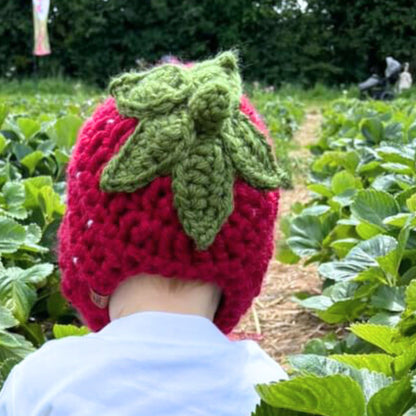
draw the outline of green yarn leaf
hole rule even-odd
[[[100,185],[103,190],[109,192],[132,192],[147,185],[157,177],[171,174],[172,166],[179,161],[192,145],[195,139],[195,134],[193,130],[193,123],[186,111],[182,110],[171,114],[151,119],[146,119],[142,121],[120,150],[110,161],[104,169],[101,176]]]
[[[194,240],[198,249],[203,250],[208,248],[233,210],[233,184],[237,174],[253,187],[264,189],[276,189],[286,176],[275,163],[271,147],[263,136],[239,109],[242,90],[236,54],[227,51],[213,59],[186,68],[174,65],[164,65],[142,73],[129,73],[114,79],[110,85],[110,92],[115,98],[118,111],[125,116],[138,118],[140,122],[136,129],[105,167],[100,178],[100,188],[108,192],[133,192],[147,185],[156,178],[171,175],[175,207],[186,234]]]
[[[148,116],[167,113],[171,111],[178,105],[186,101],[192,86],[189,74],[178,66],[172,65],[163,65],[142,73],[127,73],[112,81],[109,88],[110,94],[115,97],[119,112],[129,117],[135,117],[140,119]]]
[[[285,178],[285,172],[278,167],[272,152],[271,146],[267,142],[265,138],[243,113],[239,112],[228,122],[223,134],[225,147],[232,160],[234,166],[239,175],[248,183],[254,187],[262,189],[276,189]]]
[[[231,163],[228,157],[223,151],[221,143],[218,139],[213,143],[203,139],[191,149],[187,157],[182,159],[174,168],[172,185],[174,200],[178,215],[186,233],[195,240],[198,250],[207,249],[212,243],[226,220],[233,210],[233,194],[234,174]]]

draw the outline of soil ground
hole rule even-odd
[[[297,292],[319,293],[321,282],[314,265],[304,266],[302,264],[288,265],[273,260],[270,266],[261,295],[256,300],[253,307],[242,320],[236,331],[243,338],[250,338],[258,340],[263,349],[284,366],[286,356],[301,352],[304,345],[309,339],[323,335],[326,331],[325,324],[310,313],[304,310],[292,301],[292,295]],[[298,150],[291,153],[293,157],[305,159],[309,158],[309,153],[305,146],[313,142],[319,133],[321,115],[319,110],[312,109],[307,112],[304,122],[293,138],[298,145]],[[294,189],[282,191],[279,210],[280,216],[288,214],[292,205],[296,202],[305,202],[309,196],[305,184],[305,179],[301,172],[297,172],[295,180]],[[278,231],[277,238],[282,238]]]

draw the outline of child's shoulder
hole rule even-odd
[[[99,340],[94,334],[90,334],[83,336],[71,336],[55,340],[47,341],[41,348],[30,354],[14,368],[13,372],[15,372],[20,384],[20,379],[19,374],[24,375],[24,380],[38,380],[37,384],[41,385],[43,380],[49,385],[53,384],[53,379],[61,377],[67,371],[83,364],[91,356],[97,351]]]
[[[262,349],[255,341],[247,340],[243,341],[237,341],[233,343],[238,348],[244,351],[245,359],[244,367],[246,374],[252,378],[254,384],[272,382],[280,380],[284,380],[288,378],[286,373],[279,364]]]

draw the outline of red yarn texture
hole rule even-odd
[[[234,210],[207,251],[197,251],[192,240],[184,233],[174,208],[170,177],[162,177],[155,180],[149,185],[132,193],[105,193],[99,189],[100,175],[106,164],[133,132],[138,122],[136,119],[123,117],[118,113],[113,99],[109,98],[97,108],[92,117],[86,121],[80,132],[67,172],[68,196],[68,207],[59,231],[59,262],[62,273],[62,289],[65,296],[79,311],[90,328],[95,331],[99,330],[109,322],[108,308],[100,309],[90,299],[90,288],[102,295],[110,295],[122,281],[129,277],[143,273],[190,280],[195,279],[215,283],[223,290],[223,299],[215,317],[215,323],[225,334],[231,331],[259,293],[274,247],[274,228],[277,211],[279,194],[278,190],[270,192],[255,189],[238,179],[234,186]],[[246,97],[242,97],[240,109],[267,136],[266,127]]]

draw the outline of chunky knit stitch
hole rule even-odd
[[[198,249],[206,249],[212,242],[233,209],[233,185],[237,174],[249,184],[260,189],[276,189],[285,174],[277,166],[270,147],[263,136],[239,109],[240,98],[242,94],[236,56],[229,51],[212,60],[196,65],[189,69],[171,65],[164,65],[143,73],[128,73],[114,80],[110,86],[110,91],[116,100],[117,107],[121,114],[139,119],[140,123],[116,156],[106,165],[101,178],[101,187],[104,191],[117,192],[132,192],[147,185],[159,176],[171,176],[175,208],[186,233],[195,240]]]
[[[148,77],[165,67],[174,74],[166,84],[159,83],[160,91],[171,92],[162,100],[154,85],[143,91],[121,82],[123,76],[112,83],[111,90],[116,97],[107,99],[82,127],[68,167],[68,208],[59,232],[59,259],[62,272],[62,288],[65,295],[81,313],[87,324],[94,330],[100,330],[109,320],[106,300],[124,279],[142,273],[215,283],[222,289],[223,297],[214,321],[224,333],[230,332],[258,294],[273,250],[273,239],[279,191],[263,189],[272,187],[273,183],[264,183],[273,176],[274,162],[259,162],[262,156],[271,153],[266,141],[267,130],[245,95],[238,98],[238,110],[228,117],[224,103],[232,102],[233,91],[239,91],[240,78],[234,74],[235,61],[225,54],[221,59],[227,69],[224,84],[216,82],[218,68],[210,70],[205,83],[189,97],[189,86],[183,85],[183,81],[197,65],[211,67],[212,61],[198,64],[189,69],[167,65],[145,73]],[[142,163],[149,171],[138,170],[134,154],[141,159],[144,151],[151,149],[153,141],[164,150],[154,154],[153,164],[149,160]],[[134,166],[135,177],[128,165],[125,169],[128,186],[124,191],[117,191],[120,182],[112,182],[111,168],[117,176],[120,171],[118,163]],[[152,120],[163,118],[165,124],[178,125],[176,134],[168,133],[169,141],[163,145],[163,128],[152,126]],[[137,138],[137,132],[146,132],[143,148],[131,145],[131,154],[123,156],[128,144]],[[160,167],[181,145],[184,150],[180,155],[183,160],[168,163],[166,169]],[[224,125],[228,122],[238,134],[239,141],[227,140]],[[213,108],[207,108],[205,96],[214,90],[218,95]],[[190,111],[185,112],[186,127],[178,121],[176,112],[181,105]],[[213,223],[222,215],[222,224],[216,224],[214,233],[203,216],[204,212]],[[197,91],[200,98],[197,105],[190,105]],[[123,95],[132,94],[134,99],[123,102]],[[224,132],[220,135],[211,134],[217,129]],[[210,210],[211,198],[217,199]],[[185,95],[188,105],[181,104]],[[197,128],[198,122],[208,128]],[[114,93],[118,87],[122,95]],[[183,179],[175,182],[175,176]]]

